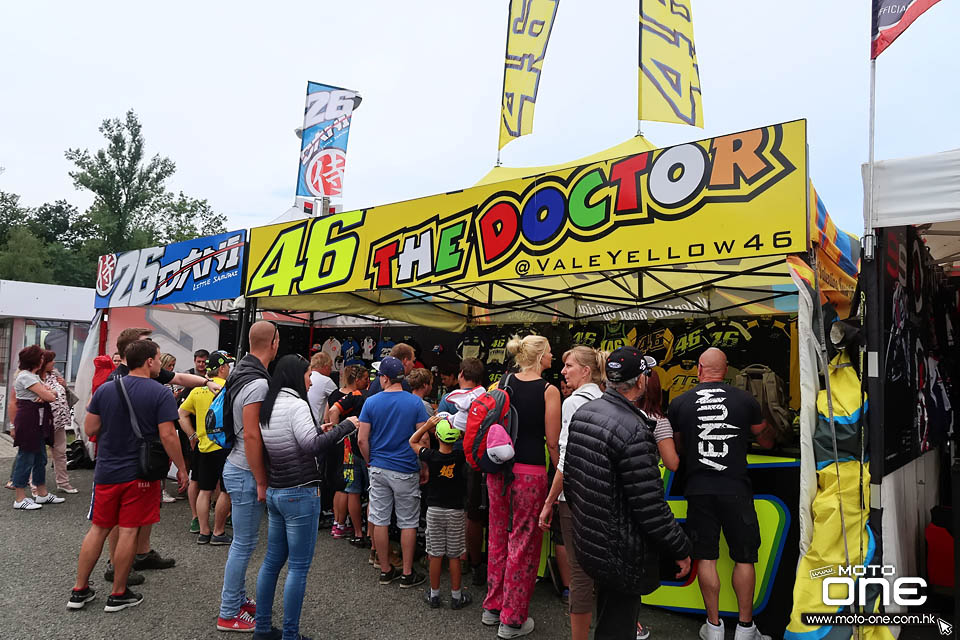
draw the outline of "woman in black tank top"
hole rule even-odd
[[[529,604],[537,577],[542,538],[538,517],[547,493],[547,458],[544,447],[545,443],[555,466],[559,452],[558,445],[561,422],[561,396],[559,390],[542,378],[542,372],[550,367],[552,357],[549,342],[541,336],[527,336],[521,340],[515,336],[507,345],[507,351],[514,356],[521,372],[509,376],[505,384],[512,406],[516,408],[518,420],[511,483],[506,473],[487,474],[489,501],[488,590],[483,606],[482,622],[489,625],[500,623],[501,627],[500,637],[516,637],[530,633],[535,623],[528,616]]]

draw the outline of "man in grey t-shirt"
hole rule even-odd
[[[279,330],[272,322],[260,321],[252,325],[249,332],[250,353],[240,360],[227,382],[226,389],[232,396],[232,417],[236,438],[223,469],[223,482],[232,502],[233,539],[226,563],[217,628],[222,631],[254,632],[255,604],[245,595],[246,571],[257,542],[266,497],[267,479],[259,421],[260,408],[268,389],[269,375],[266,368],[276,356],[279,346]],[[230,386],[242,378],[247,381],[234,391]]]

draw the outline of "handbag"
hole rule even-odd
[[[115,381],[126,403],[132,429],[139,442],[138,463],[138,478],[147,481],[161,480],[165,478],[170,464],[169,458],[160,440],[146,440],[143,436],[130,399],[121,377],[117,376]]]
[[[79,402],[79,398],[74,391],[69,388],[70,387],[65,387],[66,395],[66,399],[69,407],[71,408],[75,406]]]

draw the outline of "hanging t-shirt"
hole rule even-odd
[[[624,322],[615,322],[603,324],[603,337],[600,343],[600,350],[610,353],[619,348],[626,346],[633,346],[636,340],[636,329],[629,330]]]
[[[483,360],[485,348],[484,342],[480,336],[476,334],[465,336],[458,346],[458,353],[461,359],[470,358],[477,358]]]
[[[371,337],[367,337],[362,340],[361,345],[362,353],[361,358],[365,361],[374,361],[374,351],[377,344],[375,340]]]
[[[595,347],[599,338],[597,330],[589,325],[576,325],[571,336],[573,345],[581,345],[591,347]]]
[[[645,355],[649,355],[662,363],[668,363],[672,359],[674,335],[671,329],[667,328],[659,328],[640,336],[637,340],[637,349]],[[660,382],[665,383],[662,377]]]
[[[347,366],[364,363],[360,357],[361,353],[360,345],[352,337],[348,337],[341,345],[341,351],[344,365]]]
[[[392,349],[395,345],[395,343],[390,337],[384,337],[377,345],[375,351],[378,360],[381,360],[389,356]]]
[[[341,348],[342,346],[339,340],[334,337],[329,337],[323,344],[321,348],[322,352],[326,354],[331,358],[331,362],[335,364],[341,353]]]
[[[698,368],[695,362],[687,361],[688,362],[675,365],[667,370],[665,374],[666,381],[661,379],[662,387],[668,394],[668,401],[671,402],[685,392],[693,388],[699,383],[698,374]]]
[[[506,347],[509,337],[505,334],[498,334],[493,337],[490,342],[487,364],[504,364],[507,356]]]
[[[724,383],[701,383],[669,405],[668,417],[675,430],[683,435],[686,469],[686,484],[685,495],[752,495],[752,486],[748,476],[746,459],[752,426],[763,422],[760,406],[750,394]]]

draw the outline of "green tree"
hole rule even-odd
[[[157,214],[153,219],[151,232],[156,243],[161,245],[184,241],[199,237],[221,233],[226,231],[223,217],[215,213],[207,201],[188,197],[182,191],[176,196],[168,191],[156,204],[155,210]]]
[[[25,208],[20,206],[20,199],[19,195],[7,192],[0,191],[0,244],[6,244],[8,233],[15,227],[23,224],[26,220],[28,212]]]
[[[45,243],[24,226],[18,226],[9,230],[5,243],[0,249],[0,278],[4,279],[45,283],[54,282],[53,271],[50,265],[50,258]]]

